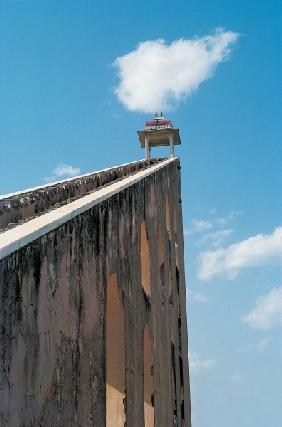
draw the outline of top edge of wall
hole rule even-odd
[[[48,233],[52,231],[81,214],[101,203],[105,200],[122,191],[172,163],[180,159],[177,157],[173,157],[153,165],[143,170],[125,178],[106,187],[103,187],[95,192],[84,196],[68,204],[51,211],[29,221],[4,232],[0,236],[0,260],[6,257]]]
[[[44,189],[55,186],[59,184],[67,183],[78,179],[82,179],[90,176],[96,174],[112,170],[117,168],[124,167],[129,165],[133,165],[139,162],[146,161],[146,159],[142,159],[130,162],[129,162],[119,165],[111,166],[111,167],[100,170],[94,171],[84,174],[57,181],[52,182],[38,186],[33,187],[1,195],[0,196],[0,200],[3,200],[11,198],[19,195],[33,192],[42,189]]]

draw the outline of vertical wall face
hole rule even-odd
[[[144,409],[145,427],[154,427],[154,360],[153,355],[152,340],[148,326],[146,324],[144,331]]]
[[[69,223],[1,261],[0,268],[0,332],[0,397],[1,425],[17,427],[30,426],[41,426],[94,425],[94,419],[103,425],[105,418],[105,343],[104,339],[105,311],[104,303],[105,297],[103,268],[93,249],[98,243],[103,246],[96,216],[90,215],[88,219],[78,217],[75,223]]]
[[[107,287],[106,329],[106,425],[109,427],[124,427],[125,419],[124,403],[125,393],[125,339],[124,335],[125,331],[123,305],[120,290],[117,281],[116,273],[110,277]]]
[[[188,352],[182,230],[178,160],[174,160],[159,170],[116,194],[0,261],[0,425],[17,427],[38,426],[102,426],[153,427],[190,426],[190,398],[187,356]]]
[[[149,249],[149,245],[147,233],[146,226],[144,221],[141,222],[140,233],[141,244],[140,249],[141,271],[141,283],[143,287],[144,290],[148,296],[151,296],[151,288],[150,269],[150,265],[151,259]]]

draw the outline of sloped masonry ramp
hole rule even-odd
[[[102,187],[109,185],[114,182],[119,181],[125,178],[164,160],[160,158],[155,159],[141,160],[86,174],[72,178],[21,191],[0,196],[0,233],[14,227],[51,210],[56,209]]]
[[[4,196],[0,200],[1,219],[0,248],[0,427],[191,427],[190,383],[189,378],[183,231],[179,158],[171,158],[137,162]]]

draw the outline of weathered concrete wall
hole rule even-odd
[[[90,192],[124,178],[163,160],[164,159],[152,159],[148,160],[144,160],[108,169],[95,173],[82,176],[75,179],[63,181],[59,184],[50,184],[46,186],[36,188],[6,196],[0,197],[0,231],[15,226],[17,223],[28,220],[50,209],[54,209],[85,195]]]
[[[152,427],[190,426],[190,401],[184,269],[183,262],[183,240],[180,195],[179,163],[177,159],[168,165],[75,218],[0,261],[0,426],[22,427],[37,426],[100,426],[118,427],[125,422],[127,427]],[[120,373],[114,375],[113,362]],[[109,424],[116,414],[116,424]],[[120,325],[124,325],[124,332],[120,335]],[[115,406],[105,403],[116,401]]]

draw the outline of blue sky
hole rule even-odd
[[[281,422],[282,381],[281,286],[281,231],[282,221],[281,184],[281,49],[279,45],[279,1],[180,1],[124,2],[0,0],[0,117],[0,194],[42,184],[51,178],[61,179],[77,172],[84,173],[142,158],[143,154],[137,142],[136,130],[143,128],[144,122],[152,114],[131,111],[119,101],[115,93],[120,81],[113,63],[116,59],[136,50],[138,43],[165,39],[166,46],[179,39],[189,40],[215,34],[215,29],[221,27],[238,35],[236,43],[230,43],[230,55],[216,67],[211,78],[206,79],[187,97],[182,95],[174,110],[167,114],[181,131],[182,145],[176,149],[181,158],[187,277],[190,296],[188,307],[191,363],[193,427],[279,427]],[[165,73],[160,72],[160,79],[165,79]]]

